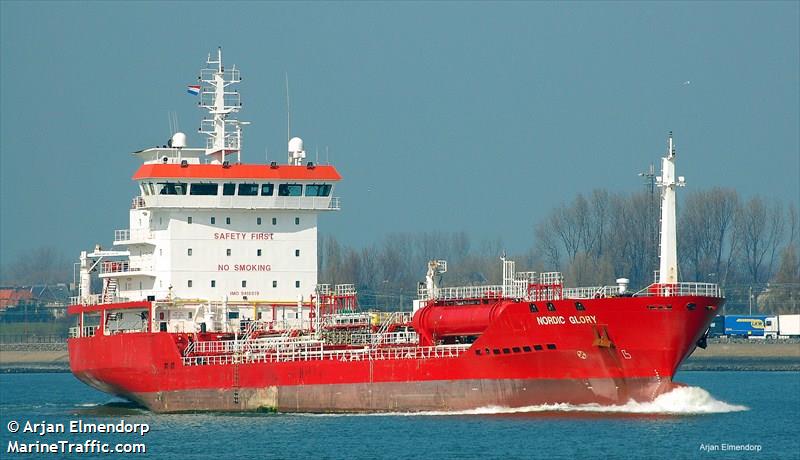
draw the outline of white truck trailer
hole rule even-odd
[[[765,338],[779,338],[800,337],[800,314],[795,314],[793,315],[781,315],[766,317],[764,324],[764,334]]]

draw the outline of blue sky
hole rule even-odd
[[[194,146],[203,140],[195,133],[202,114],[184,88],[194,80],[207,54],[222,45],[226,62],[243,70],[241,119],[253,122],[245,131],[243,160],[263,163],[267,148],[271,159],[286,160],[284,75],[289,74],[293,112],[293,134],[301,136],[312,159],[318,147],[322,163],[326,152],[345,178],[336,192],[342,197],[343,211],[322,218],[320,230],[354,246],[374,242],[395,231],[467,231],[474,240],[500,237],[511,253],[531,247],[534,224],[557,204],[598,187],[626,193],[643,187],[637,174],[664,153],[667,131],[675,131],[680,174],[686,176],[690,188],[734,187],[747,197],[757,194],[787,202],[800,200],[800,92],[800,10],[797,2],[489,3],[289,3],[229,2],[126,3],[2,2],[0,9],[0,264],[38,246],[53,245],[70,257],[98,242],[108,245],[115,229],[126,227],[130,200],[137,191],[130,178],[138,164],[129,152],[165,142],[169,136],[168,111],[175,111]]]

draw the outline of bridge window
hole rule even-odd
[[[295,286],[296,288],[300,288],[300,282],[299,280],[295,282]]]
[[[218,183],[195,183],[191,184],[190,195],[218,195]]]
[[[188,280],[187,285],[187,287],[191,288],[193,284],[192,280]]]
[[[262,219],[263,218],[259,217],[257,219],[257,225],[261,225],[262,223]]]
[[[499,355],[500,353],[500,349],[493,349],[493,354],[495,355]]]
[[[257,196],[259,187],[258,184],[239,184],[238,195],[243,196]]]
[[[502,350],[504,354],[510,354],[511,352],[512,351],[508,348],[503,348]]]
[[[539,344],[535,345],[534,346],[534,350],[539,351],[543,350],[543,349],[542,345],[537,345]]]
[[[522,347],[524,352],[531,352],[532,350],[530,346],[524,346]]]
[[[538,308],[534,303],[530,303],[529,306],[530,312],[533,313],[538,312]]]
[[[550,311],[556,311],[556,309],[553,303],[551,302],[547,302],[547,310]]]
[[[278,194],[280,196],[302,196],[302,184],[280,184]]]
[[[272,220],[272,225],[277,225],[277,218],[273,217]]]
[[[295,256],[298,257],[300,256],[300,251],[301,250],[297,249],[295,251]]]
[[[187,185],[186,183],[178,183],[166,182],[164,183],[158,183],[159,189],[160,189],[159,194],[162,195],[186,195]]]
[[[305,196],[318,197],[326,197],[330,195],[331,185],[327,184],[310,184],[306,186]]]
[[[232,251],[230,250],[232,249],[226,249],[226,254],[227,256],[231,256]]]
[[[192,256],[192,248],[188,248],[187,250],[187,254],[188,256]]]
[[[230,225],[231,221],[231,218],[230,217],[226,217],[226,224],[229,225]]]
[[[273,280],[272,285],[273,288],[277,288],[277,281],[275,280]]]
[[[216,287],[216,282],[215,280],[211,280],[211,286],[212,288]]]
[[[241,283],[241,285],[243,288],[247,287],[247,281],[245,280],[244,279]]]
[[[547,349],[551,350],[555,350],[556,349],[556,345],[554,344],[547,344]]]
[[[192,217],[190,216],[187,217],[187,222],[188,224],[192,224]]]
[[[215,217],[211,217],[210,220],[210,222],[212,225],[215,224]]]
[[[262,254],[262,249],[257,249],[257,256],[261,256]]]
[[[519,347],[512,347],[512,351],[515,353],[519,353],[521,352],[521,348]]]
[[[300,224],[300,219],[299,217],[295,217],[295,224],[298,225]]]
[[[262,184],[261,189],[261,196],[272,196],[274,192],[274,184],[270,183],[266,183],[268,184]]]
[[[234,195],[235,193],[236,184],[234,183],[226,183],[224,184],[223,185],[223,195]]]
[[[584,305],[580,302],[575,302],[575,306],[577,311],[585,311],[585,309]]]

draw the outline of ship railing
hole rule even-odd
[[[512,286],[506,286],[506,295],[504,296],[504,285],[498,285],[470,286],[448,287],[442,287],[436,288],[433,296],[424,285],[419,288],[418,293],[420,300],[429,300],[433,299],[446,301],[447,300],[472,299],[499,299],[505,297],[516,298],[521,298],[525,296],[525,289],[520,285],[516,284]]]
[[[86,296],[70,296],[70,305],[85,305],[87,306],[98,305],[106,303],[121,303],[130,301],[130,298],[118,297],[114,296],[114,297],[103,296],[102,294],[93,294]]]
[[[399,332],[368,333],[358,334],[352,334],[351,339],[353,345],[366,345],[368,344],[373,346],[401,344],[418,343],[419,337],[416,332],[408,331],[409,332],[403,331]]]
[[[89,337],[93,337],[98,329],[98,326],[85,326],[83,327],[73,327],[69,328],[69,338]]]
[[[607,286],[582,287],[570,288],[563,288],[563,298],[568,299],[585,299],[598,298],[611,297],[619,295],[619,286],[613,285]]]
[[[340,210],[341,208],[341,202],[340,197],[331,197],[328,207],[329,210]]]
[[[647,287],[635,293],[634,296],[640,297],[661,296],[665,297],[674,296],[700,296],[721,298],[725,296],[718,284],[712,283],[687,282],[665,284],[659,283],[654,283]]]
[[[371,322],[371,318],[369,313],[335,313],[337,314],[324,315],[322,321],[323,327],[332,327],[336,326],[340,327],[347,326],[356,326],[369,325]]]
[[[118,273],[134,271],[141,271],[137,268],[131,268],[129,261],[103,261],[102,264],[102,273]]]
[[[357,294],[357,291],[354,284],[336,284],[334,287],[334,295],[339,296],[353,296]]]
[[[397,340],[405,340],[404,336],[395,334],[405,334],[403,333],[389,333],[388,330],[392,325],[405,324],[410,321],[405,312],[391,312],[383,321],[376,333],[369,334],[369,343],[374,346],[379,346],[382,342],[391,343],[392,340],[394,343],[405,343],[401,341]],[[404,342],[407,343],[414,343],[412,342]]]
[[[312,341],[307,337],[282,337],[269,337],[254,339],[247,341],[241,339],[237,340],[224,340],[194,341],[192,348],[184,354],[194,353],[198,354],[229,353],[233,353],[245,351],[245,346],[251,350],[271,350],[295,346],[298,344]]]
[[[138,209],[146,207],[146,202],[143,196],[137,196],[132,199],[131,209]]]
[[[432,346],[430,347],[393,347],[338,350],[325,350],[320,342],[313,344],[309,342],[307,347],[297,347],[293,350],[282,350],[278,352],[250,353],[236,353],[220,355],[186,356],[182,358],[183,364],[187,366],[206,365],[221,365],[237,363],[264,363],[319,360],[332,360],[345,362],[383,360],[457,358],[472,346],[468,344]]]

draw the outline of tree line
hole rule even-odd
[[[735,190],[723,188],[687,192],[679,204],[677,221],[680,280],[719,283],[727,294],[726,312],[763,311],[773,313],[800,312],[800,227],[797,209],[759,196],[743,199]],[[658,264],[660,197],[653,192],[615,193],[600,189],[558,205],[531,229],[531,246],[521,253],[507,255],[517,263],[517,270],[560,271],[564,273],[567,286],[594,286],[614,284],[616,278],[629,277],[633,289],[644,288],[653,281]],[[416,297],[418,283],[424,280],[428,259],[446,259],[449,267],[443,281],[448,285],[499,284],[502,272],[500,257],[506,252],[500,238],[475,241],[465,232],[432,231],[419,233],[393,233],[372,244],[356,247],[341,243],[332,235],[322,235],[318,242],[319,281],[324,284],[355,283],[362,307],[383,309],[410,308],[411,300]],[[0,260],[0,285],[33,285],[72,281],[73,263],[54,247],[41,247],[12,260]]]
[[[798,214],[796,208],[757,196],[744,200],[735,190],[723,188],[688,192],[679,208],[677,224],[680,280],[719,283],[727,294],[727,311],[767,311],[773,313],[800,312],[800,260],[798,256]],[[566,286],[594,286],[614,284],[616,277],[630,278],[632,288],[642,288],[654,281],[654,272],[658,267],[660,196],[652,192],[614,193],[599,188],[588,195],[579,194],[571,201],[558,206],[533,228],[530,248],[522,254],[509,254],[517,263],[517,270],[560,271],[564,273]],[[323,236],[319,241],[320,283],[356,283],[361,303],[369,307],[407,308],[415,295],[417,284],[424,279],[427,260],[448,259],[447,285],[499,283],[501,275],[500,256],[504,253],[502,240],[487,240],[474,244],[465,232],[390,233],[380,242],[357,248],[342,244],[333,236]]]

